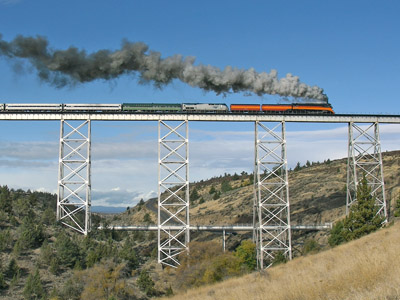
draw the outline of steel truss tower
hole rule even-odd
[[[91,182],[91,120],[79,121],[67,121],[62,118],[60,129],[59,165],[58,184],[57,213],[57,220],[63,224],[81,233],[87,235],[90,230]]]
[[[375,197],[378,208],[378,213],[387,220],[387,214],[385,192],[383,168],[379,132],[379,123],[377,122],[363,126],[350,121],[348,128],[349,128],[348,152],[347,179],[346,213],[347,215],[351,206],[356,200],[357,187],[364,175],[368,184],[371,188],[372,195]]]
[[[256,235],[258,268],[269,268],[277,255],[283,255],[288,259],[292,259],[291,248],[291,238],[290,215],[288,176],[286,153],[285,126],[285,121],[274,123],[268,127],[263,122],[255,121],[255,179],[254,183],[255,187],[254,220],[254,226]]]
[[[179,122],[173,121],[166,122],[160,120],[158,123],[159,158],[158,177],[159,182],[158,193],[158,262],[167,266],[175,267],[179,266],[179,261],[178,257],[181,253],[189,251],[188,244],[190,240],[189,219],[189,174],[188,121]]]

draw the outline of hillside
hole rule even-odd
[[[227,280],[221,283],[190,290],[168,299],[175,300],[212,300],[258,299],[269,300],[307,300],[328,299],[333,300],[382,299],[400,299],[400,262],[398,254],[400,253],[400,222],[397,223],[360,239],[317,254],[297,258],[288,263],[271,268],[266,271],[254,273],[242,277]]]
[[[334,222],[345,214],[346,194],[347,158],[319,163],[311,163],[308,167],[304,166],[296,171],[289,171],[289,182],[291,213],[291,219],[292,225],[300,225],[321,224]],[[254,191],[251,182],[252,174],[242,173],[217,177],[190,184],[191,198],[195,189],[198,195],[195,200],[191,200],[190,217],[191,225],[216,225],[251,224],[253,219],[253,203]],[[398,175],[400,170],[400,151],[383,153],[383,159],[386,193],[387,200],[391,203],[392,210],[395,202],[400,192],[400,179]],[[139,225],[144,224],[144,216],[148,213],[152,224],[156,224],[157,216],[157,199],[151,199],[145,203],[117,216],[110,223],[114,225]],[[326,245],[328,232],[324,231],[318,232],[293,232],[293,243],[295,255],[301,254],[301,246],[307,238],[316,238],[321,245]],[[232,235],[227,238],[227,247],[232,250],[237,246],[241,239],[250,237],[251,232]],[[192,233],[192,239],[221,239],[221,235],[214,233]],[[225,192],[221,192],[223,183],[228,182],[232,189]],[[217,198],[215,193],[209,194],[211,189],[222,193]]]
[[[187,288],[179,276],[185,276],[184,272],[162,267],[156,263],[157,244],[155,232],[118,232],[110,230],[96,230],[97,225],[127,225],[156,224],[157,198],[142,202],[120,214],[109,215],[93,214],[93,229],[89,236],[85,237],[55,223],[56,195],[46,193],[16,190],[0,186],[0,295],[2,299],[30,299],[26,294],[33,291],[28,288],[33,284],[40,285],[40,294],[53,299],[106,299],[112,297],[116,299],[143,299],[175,293]],[[293,224],[317,224],[334,221],[343,216],[345,209],[346,160],[342,159],[320,163],[311,163],[289,173],[290,186],[291,218]],[[212,224],[221,225],[251,223],[253,198],[252,174],[243,173],[239,174],[230,174],[190,184],[191,192],[191,225],[205,225]],[[214,250],[214,254],[227,262],[236,262],[235,253],[242,241],[251,239],[251,232],[226,235],[228,253],[222,253],[221,240],[221,233],[193,232],[191,236],[192,241],[197,242],[196,250],[211,245]],[[383,154],[387,198],[393,205],[400,192],[400,150]],[[328,232],[297,231],[293,235],[293,246],[296,257],[305,253],[304,246],[310,240],[317,242],[319,248],[328,248],[327,243]],[[232,276],[238,276],[248,272],[241,265],[232,270]]]

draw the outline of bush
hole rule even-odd
[[[124,278],[124,272],[125,264],[117,264],[111,261],[106,261],[101,264],[97,264],[92,268],[83,271],[77,272],[75,281],[79,281],[74,283],[75,288],[81,288],[83,289],[82,293],[78,299],[92,300],[103,299],[132,299],[134,295],[132,290],[128,287]],[[83,282],[83,285],[79,285],[79,282]]]
[[[285,263],[287,262],[287,258],[283,252],[284,251],[281,251],[277,252],[273,260],[272,261],[272,266],[275,266],[280,264]]]
[[[219,281],[229,277],[236,276],[242,273],[240,258],[235,256],[230,252],[223,252],[220,244],[212,241],[207,242],[192,242],[189,244],[190,250],[190,255],[186,255],[186,253],[182,253],[179,258],[181,263],[177,270],[177,282],[183,287],[198,286]]]
[[[242,265],[247,271],[251,271],[256,269],[257,263],[256,248],[256,244],[249,240],[245,240],[247,241],[242,241],[241,245],[237,248],[234,254],[234,255],[240,259]]]
[[[319,251],[320,251],[321,247],[317,242],[316,240],[312,239],[307,239],[304,244],[303,249],[303,254],[315,253]]]

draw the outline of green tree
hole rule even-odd
[[[235,252],[234,255],[240,259],[241,263],[245,268],[248,272],[249,271],[255,270],[257,264],[256,257],[256,244],[249,240],[241,241],[241,245],[237,247]]]
[[[76,261],[80,259],[80,250],[76,243],[73,242],[70,238],[65,232],[61,232],[57,237],[55,244],[55,248],[57,257],[58,258],[61,265],[71,268],[75,266],[76,262]]]
[[[137,280],[137,284],[140,290],[146,294],[147,296],[151,296],[155,295],[155,290],[154,288],[155,284],[146,270],[142,270]]]
[[[192,203],[198,199],[200,198],[200,196],[196,188],[195,188],[190,195],[190,202]]]
[[[342,221],[337,222],[331,231],[331,235],[328,241],[331,246],[337,245],[347,241],[357,239],[379,229],[382,225],[384,218],[379,215],[377,206],[375,204],[375,197],[372,196],[370,187],[364,175],[357,188],[357,200],[350,209],[349,215]]]
[[[345,238],[347,241],[357,239],[374,231],[381,227],[384,218],[378,214],[378,209],[375,204],[375,196],[374,198],[371,193],[371,189],[364,175],[360,183],[357,187],[357,200],[355,204],[351,207],[349,215],[345,219],[343,224],[344,228]]]
[[[223,181],[221,185],[221,191],[224,193],[229,191],[232,190],[232,187],[228,181]]]
[[[134,246],[134,241],[129,236],[125,241],[123,246],[120,252],[119,253],[119,257],[127,262],[127,267],[131,270],[136,269],[139,265],[139,260],[135,251],[133,248]]]
[[[7,269],[6,270],[5,274],[7,278],[11,279],[15,276],[18,275],[20,269],[15,259],[13,258],[12,258],[8,265]]]
[[[40,262],[45,265],[49,265],[52,259],[53,257],[54,259],[54,252],[52,248],[47,241],[48,240],[45,240],[42,245],[40,249]]]
[[[52,208],[48,207],[43,213],[41,217],[41,222],[46,225],[51,225],[55,223],[56,222],[56,218],[55,213]]]
[[[146,224],[151,224],[152,222],[152,221],[151,217],[149,213],[146,213],[143,218],[143,222]]]
[[[330,235],[328,239],[328,242],[331,247],[336,246],[345,242],[346,241],[344,233],[344,224],[343,220],[339,220],[339,221],[335,223],[330,232]]]
[[[41,223],[36,221],[33,216],[29,215],[24,218],[20,227],[19,228],[19,236],[18,241],[21,243],[22,249],[29,249],[36,248],[41,246],[43,242],[45,237],[43,227]]]
[[[24,287],[23,294],[24,298],[30,300],[43,299],[41,298],[45,297],[45,293],[41,282],[39,271],[40,270],[36,269],[33,275],[29,273],[26,283]]]
[[[216,193],[216,190],[214,186],[211,186],[210,191],[209,189],[209,193],[210,195]]]
[[[10,231],[10,229],[6,229],[8,230],[0,230],[0,252],[2,252],[10,248],[12,244],[12,239]]]

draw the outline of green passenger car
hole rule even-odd
[[[182,105],[177,103],[123,103],[122,105],[122,109],[123,111],[134,112],[134,111],[139,112],[165,112],[169,111],[174,112],[181,111],[182,109]]]

